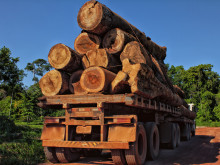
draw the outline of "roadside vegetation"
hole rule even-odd
[[[28,63],[25,69],[27,71],[32,72],[34,85],[28,87],[24,86],[23,81],[24,76],[26,76],[24,70],[18,69],[17,64],[20,58],[13,58],[9,49],[5,47],[0,49],[0,127],[0,164],[9,165],[33,165],[45,161],[45,158],[41,144],[40,138],[43,125],[43,120],[44,116],[60,116],[65,113],[61,110],[43,110],[37,106],[38,98],[42,96],[38,83],[39,78],[46,72],[50,70],[51,66],[44,59],[38,59],[32,62]],[[186,95],[186,101],[189,103],[193,103],[197,109],[197,116],[196,120],[197,126],[220,126],[220,75],[212,70],[212,64],[202,64],[200,65],[191,67],[186,71],[183,66],[172,66],[167,65],[168,75],[174,84],[175,84],[182,88]]]

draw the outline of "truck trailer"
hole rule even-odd
[[[185,100],[185,94],[182,89],[172,83],[167,74],[167,68],[164,62],[167,48],[159,46],[141,31],[112,11],[104,5],[94,0],[85,3],[78,12],[77,21],[79,25],[83,30],[74,43],[75,50],[61,43],[57,44],[50,49],[48,56],[48,60],[51,65],[55,69],[45,74],[39,82],[40,87],[43,95],[39,100],[38,106],[45,109],[65,109],[65,115],[60,117],[45,117],[41,138],[46,157],[51,163],[67,163],[77,161],[82,155],[95,154],[100,154],[102,150],[111,150],[112,160],[117,165],[139,165],[144,164],[145,160],[154,160],[158,158],[161,145],[173,149],[179,146],[181,140],[190,140],[195,134],[195,113],[188,110],[188,106]]]

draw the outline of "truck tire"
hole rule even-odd
[[[57,157],[55,152],[55,148],[51,147],[44,147],[44,152],[47,159],[49,161],[52,163],[58,163],[59,161]]]
[[[112,159],[115,165],[126,165],[127,163],[125,157],[125,155],[124,150],[118,149],[114,149],[116,150],[111,150]]]
[[[59,162],[64,163],[68,163],[76,161],[80,158],[80,154],[77,152],[73,150],[75,149],[60,147],[62,148],[57,147],[56,150],[56,155],[59,161]]]
[[[144,126],[142,124],[138,124],[136,134],[136,141],[130,145],[130,148],[125,150],[125,157],[128,165],[140,165],[144,164],[146,158],[147,150],[147,143],[146,132]]]
[[[188,140],[191,140],[191,128],[190,124],[187,124],[188,128]]]
[[[168,148],[173,149],[177,148],[176,147],[177,141],[176,143],[177,137],[176,138],[177,134],[176,127],[175,123],[172,123],[171,128],[171,138],[169,143],[168,144]]]
[[[159,131],[157,125],[153,122],[149,122],[145,124],[145,128],[147,137],[147,158],[150,160],[154,160],[158,158],[159,154],[159,143],[160,145]]]
[[[177,131],[176,135],[177,133],[176,140],[176,146],[177,148],[180,144],[180,128],[178,123],[174,124],[176,125],[176,133]]]

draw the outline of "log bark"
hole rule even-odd
[[[166,95],[170,93],[169,89],[164,86],[154,75],[153,71],[150,67],[145,64],[141,63],[137,64],[131,64],[128,59],[124,59],[122,63],[123,67],[122,71],[128,74],[129,75],[129,79],[128,81],[131,87],[131,92],[146,96],[146,97],[152,99],[161,96]]]
[[[103,48],[107,48],[106,49],[109,54],[120,54],[122,51],[124,47],[128,42],[136,40],[136,38],[130,34],[118,28],[116,28],[107,32],[104,37],[103,40],[102,44]]]
[[[128,82],[131,87],[131,91],[132,93],[136,93],[140,95],[142,95],[150,99],[154,99],[157,98],[162,102],[167,103],[174,106],[178,106],[182,105],[182,101],[180,97],[179,97],[175,94],[166,86],[162,83],[156,78],[152,69],[147,65],[142,63],[138,64],[131,64],[128,59],[124,59],[122,63],[123,66],[122,71],[128,74],[129,78]]]
[[[48,96],[52,96],[60,94],[64,94],[69,92],[69,75],[63,72],[56,70],[51,70],[42,77],[39,82],[40,87],[43,94],[43,95]]]
[[[86,33],[88,32],[84,32],[82,33],[76,38],[74,43],[74,47],[77,52],[82,55],[87,53],[90,50],[94,50],[99,48],[101,43],[101,38],[98,36],[94,34]]]
[[[100,67],[92,67],[85,69],[81,76],[80,81],[80,83],[83,89],[89,93],[94,93],[105,92],[109,91],[111,83],[114,79],[116,75],[116,74],[105,69]]]
[[[168,86],[168,84],[165,77],[163,72],[157,60],[151,55],[151,60],[152,58],[153,65],[152,69],[154,70],[155,75],[158,79],[158,80],[167,86]]]
[[[110,93],[114,94],[118,93],[116,94],[123,93],[129,93],[131,92],[130,87],[128,81],[128,74],[124,73],[126,72],[120,71],[119,71],[116,76],[114,80],[112,81],[111,85],[111,89]]]
[[[118,72],[121,68],[121,65],[119,60],[113,56],[107,53],[105,49],[95,49],[97,50],[92,50],[88,51],[84,57],[82,59],[83,66],[85,69],[90,67],[93,66],[100,66],[105,68],[114,72]]]
[[[73,73],[72,74],[70,77],[69,84],[69,88],[70,92],[74,94],[79,95],[87,94],[87,91],[83,90],[80,84],[80,78],[83,72],[83,70],[79,70]]]
[[[173,85],[174,88],[176,92],[180,97],[184,99],[185,98],[185,94],[183,90],[178,86],[177,85]]]
[[[138,64],[141,63],[146,64],[150,67],[152,67],[152,61],[150,57],[145,49],[140,43],[136,41],[132,41],[127,44],[126,45],[123,51],[120,56],[120,60],[122,61],[127,58],[130,62],[134,64]]]
[[[88,1],[81,7],[78,13],[77,19],[79,26],[83,29],[91,32],[94,33],[102,35],[111,29],[115,28],[119,28],[131,34],[139,40],[149,52],[151,54],[157,58],[157,59],[164,60],[166,56],[166,47],[162,47],[151,41],[150,37],[148,37],[142,32],[134,26],[118,15],[112,11],[104,5],[96,1]]]
[[[182,115],[189,118],[193,120],[194,119],[196,118],[196,113],[192,111],[191,111],[182,105],[179,107]]]
[[[82,68],[81,58],[79,54],[75,51],[67,46],[63,44],[57,44],[51,48],[49,53],[48,56],[48,60],[52,67],[53,67],[56,69],[65,71],[71,73],[78,69]]]

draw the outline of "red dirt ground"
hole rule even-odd
[[[174,150],[164,149],[162,148],[160,151],[160,155],[157,161],[146,161],[145,165],[201,165],[199,164],[206,165],[220,165],[220,127],[203,127],[201,128],[197,128],[196,131],[196,136],[191,139],[190,141],[186,142],[182,141],[179,147]],[[108,165],[113,164],[110,153],[108,152],[104,152],[106,153],[103,153],[102,157],[98,157],[82,158],[76,163],[70,163],[65,165],[95,165],[93,164],[99,165],[103,164],[104,165]],[[44,164],[39,164],[42,165],[53,165],[49,163],[42,163]],[[55,164],[58,165],[62,165],[60,164]]]

